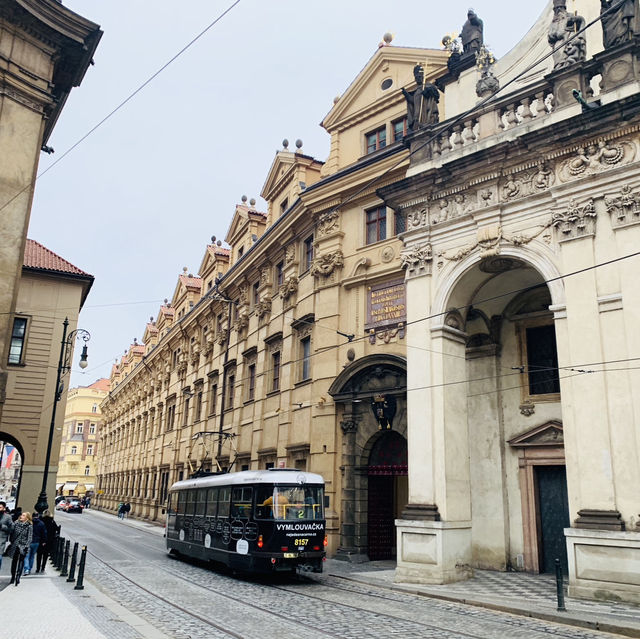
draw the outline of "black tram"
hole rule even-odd
[[[254,572],[294,571],[298,568],[306,571],[321,572],[325,556],[326,540],[324,509],[324,480],[320,475],[289,469],[271,469],[262,471],[246,471],[184,480],[173,484],[169,492],[166,528],[166,548],[172,553],[217,562],[238,570]]]

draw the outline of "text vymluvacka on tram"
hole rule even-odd
[[[253,572],[294,571],[298,568],[308,571],[321,572],[327,544],[324,510],[324,479],[319,475],[288,468],[213,475],[180,481],[171,486],[168,499],[166,534],[167,549],[172,553],[221,563],[234,569]]]

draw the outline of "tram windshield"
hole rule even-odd
[[[324,520],[323,486],[298,485],[294,486],[275,486],[265,485],[256,487],[255,515],[256,519],[297,520]]]

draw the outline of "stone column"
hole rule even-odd
[[[356,526],[356,496],[355,473],[356,449],[357,419],[356,413],[352,410],[343,414],[343,419],[340,423],[343,434],[343,442],[342,467],[343,471],[340,538],[340,546],[337,551],[337,558],[350,560],[358,553],[355,542]]]

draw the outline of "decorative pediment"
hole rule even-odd
[[[526,431],[523,433],[508,441],[509,445],[516,448],[559,446],[564,446],[563,429],[562,423],[556,420],[552,420]]]
[[[422,49],[391,46],[378,48],[360,73],[336,102],[321,124],[326,130],[330,131],[351,121],[360,120],[365,112],[388,102],[388,98],[399,93],[400,88],[415,83],[413,69],[417,62],[426,63],[426,77],[428,81],[436,77],[445,69],[448,52],[432,49]],[[388,89],[382,89],[381,85],[384,80],[391,80],[392,82]]]
[[[274,193],[280,191],[282,187],[282,182],[292,178],[287,175],[295,163],[295,153],[285,150],[277,152],[262,189],[261,192],[261,197],[268,201],[274,197]]]

